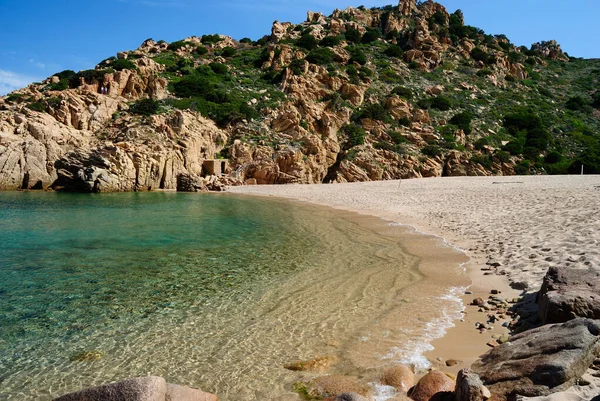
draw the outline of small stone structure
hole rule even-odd
[[[229,171],[228,161],[224,159],[210,159],[203,162],[202,173],[202,177],[205,177],[213,175],[216,176],[226,175]]]

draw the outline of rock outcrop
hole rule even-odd
[[[532,396],[542,396],[565,390],[576,382],[590,366],[600,351],[600,323],[596,320],[578,318],[561,324],[547,325],[529,330],[511,337],[509,341],[494,348],[472,365],[472,371],[478,375],[497,400],[505,400],[517,395]]]
[[[583,317],[595,319],[600,319],[600,272],[596,269],[581,270],[562,267],[551,267],[545,276],[538,297],[538,311],[543,323],[561,323],[579,317]]]

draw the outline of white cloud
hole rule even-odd
[[[17,89],[25,87],[31,83],[40,79],[38,78],[3,70],[0,68],[0,96],[6,95],[8,93]]]

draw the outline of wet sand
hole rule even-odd
[[[539,288],[544,274],[550,266],[557,265],[581,268],[600,265],[600,220],[597,216],[600,211],[600,176],[520,176],[516,177],[461,177],[321,185],[284,185],[232,187],[229,192],[287,198],[383,218],[390,221],[415,227],[419,232],[444,238],[449,244],[463,250],[470,259],[465,266],[473,284],[462,298],[465,306],[476,297],[487,299],[492,289],[498,290],[505,299],[516,297],[524,291],[534,291]],[[508,332],[499,324],[482,334],[474,326],[486,316],[475,307],[466,306],[462,317],[442,338],[432,342],[434,349],[424,355],[447,372],[453,373],[470,364],[489,348],[486,344],[494,337]],[[447,359],[462,361],[451,367],[444,366]]]

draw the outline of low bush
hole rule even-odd
[[[332,47],[336,46],[340,44],[342,40],[342,37],[338,36],[328,36],[324,38],[319,42],[320,47],[321,46],[326,47]]]
[[[326,47],[318,48],[313,50],[306,56],[306,60],[314,64],[323,65],[329,64],[329,63],[333,62],[334,54],[331,49]]]
[[[390,45],[383,53],[389,57],[392,57],[401,58],[403,54],[403,51],[401,47],[397,45]]]
[[[357,43],[361,41],[362,36],[358,30],[353,28],[348,28],[344,34],[345,38],[348,42]]]
[[[159,110],[159,102],[149,98],[145,98],[147,99],[142,99],[136,102],[130,106],[129,111],[135,114],[148,116],[150,115],[157,114]]]
[[[125,59],[118,59],[114,61],[110,64],[111,68],[117,71],[121,71],[125,69],[132,70],[137,70],[137,66],[132,61]]]
[[[411,99],[413,95],[413,91],[408,88],[403,87],[401,86],[397,86],[392,90],[391,94],[393,94],[406,99]]]
[[[221,53],[221,56],[227,58],[234,56],[236,53],[236,49],[232,48],[234,47],[226,46],[228,47],[224,47]]]
[[[296,40],[295,45],[310,51],[314,49],[318,46],[318,42],[316,38],[313,36],[309,34],[305,34]]]
[[[348,144],[347,148],[351,148],[355,146],[363,145],[365,140],[366,133],[364,129],[360,126],[354,123],[350,123],[342,127],[342,132],[346,135],[347,139],[347,144]]]
[[[472,113],[465,111],[455,115],[449,120],[450,124],[456,125],[458,128],[462,129],[465,134],[471,134],[472,131],[471,124],[473,117]]]

